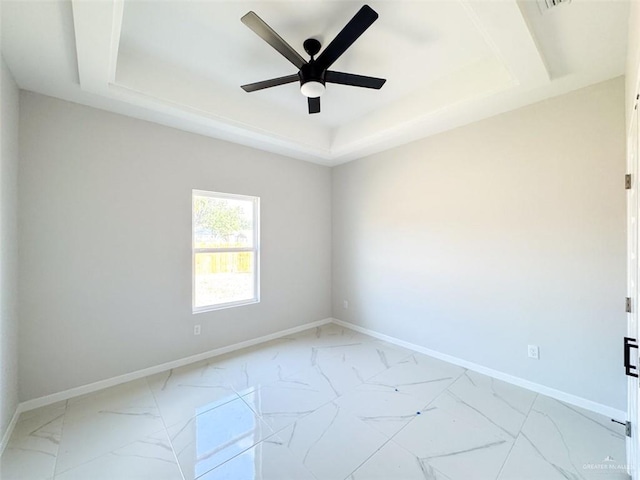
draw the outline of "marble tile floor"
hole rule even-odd
[[[607,418],[433,358],[331,324],[316,329],[65,401],[22,414],[0,462],[1,480],[135,480],[426,480],[586,480],[625,479],[625,443],[622,428]]]

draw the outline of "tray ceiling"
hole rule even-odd
[[[333,66],[336,70],[388,79],[380,91],[331,84],[322,98],[322,113],[311,116],[296,83],[247,94],[239,88],[241,84],[297,73],[291,64],[240,22],[240,17],[252,9],[306,58],[301,42],[312,36],[327,45],[361,6],[362,2],[338,1],[136,1],[130,0],[2,1],[2,53],[21,88],[331,166],[623,74],[626,54],[627,1],[575,0],[544,13],[537,2],[461,0],[423,1],[378,1],[368,3],[380,17]]]

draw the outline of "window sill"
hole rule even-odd
[[[198,307],[192,307],[192,314],[196,314],[203,313],[225,309],[237,307],[259,303],[261,299],[257,298],[245,300],[214,305]]]

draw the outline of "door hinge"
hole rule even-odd
[[[626,174],[625,177],[625,189],[627,189],[627,190],[632,188],[631,174]]]
[[[631,438],[632,434],[630,433],[632,432],[631,425],[631,421],[621,422],[614,419],[611,419],[612,422],[622,425],[625,427],[625,435],[630,438]]]
[[[631,299],[630,297],[626,297],[625,302],[625,309],[627,313],[631,313],[632,311],[632,306]]]

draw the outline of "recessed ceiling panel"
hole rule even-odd
[[[296,73],[295,67],[239,21],[240,17],[252,9],[306,58],[302,45],[304,40],[311,37],[318,39],[326,46],[362,6],[362,2],[129,2],[125,3],[119,51],[122,56],[138,57],[143,56],[168,68],[167,75],[174,71],[186,72],[211,82],[211,87],[234,97],[239,93],[255,98],[255,109],[268,108],[281,115],[293,115],[300,121],[313,121],[332,128],[348,124],[419,89],[479,61],[492,57],[493,53],[461,3],[456,1],[426,2],[373,2],[369,5],[379,13],[379,18],[332,67],[336,70],[387,78],[387,82],[380,91],[375,91],[339,85],[329,85],[322,99],[322,113],[313,119],[306,120],[307,111],[306,100],[299,92],[299,84],[290,84],[248,94],[239,90],[242,84]],[[118,64],[118,68],[135,68],[136,62],[125,67]],[[194,85],[184,85],[184,89],[192,89]]]

